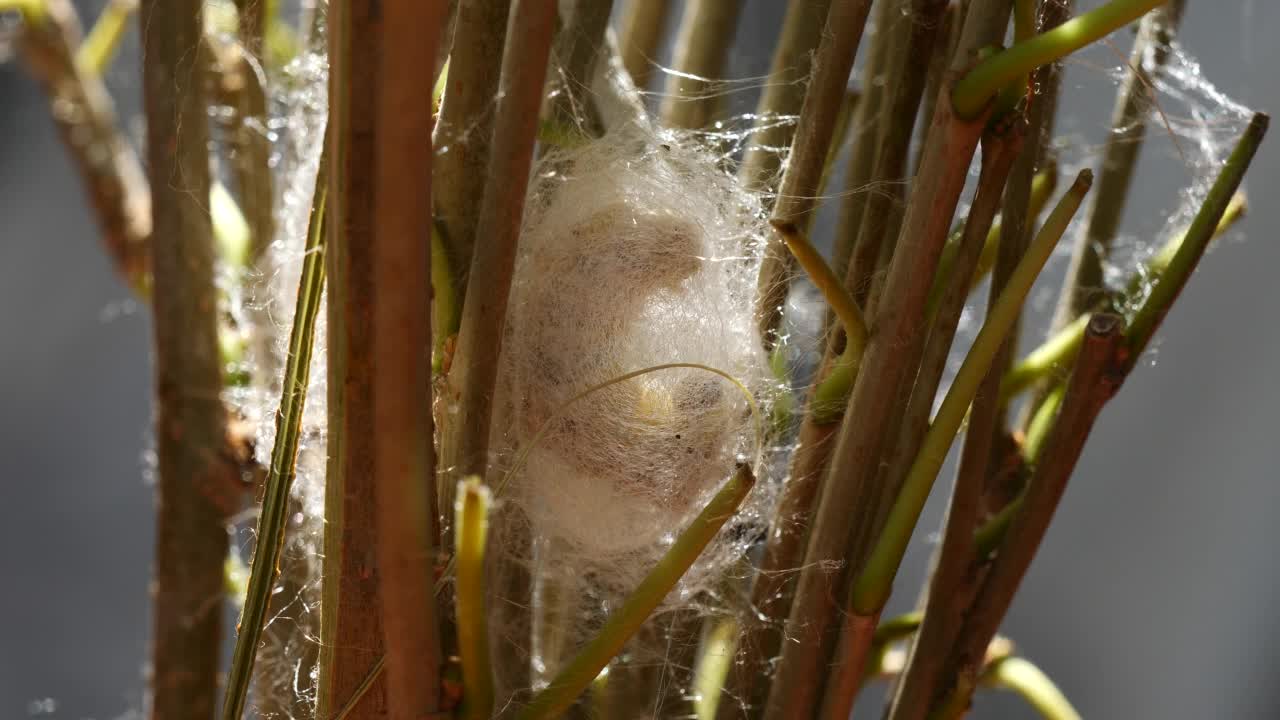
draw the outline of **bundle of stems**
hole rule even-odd
[[[530,619],[528,576],[492,587],[490,522],[504,490],[489,447],[507,311],[531,171],[538,146],[603,130],[589,90],[600,68],[619,67],[645,88],[672,3],[627,0],[616,41],[608,27],[609,0],[404,0],[320,2],[299,30],[290,28],[271,1],[113,0],[83,42],[70,0],[0,0],[25,18],[20,51],[45,88],[117,268],[155,310],[159,472],[151,717],[161,720],[244,717],[280,564],[321,295],[326,299],[328,443],[318,675],[311,697],[257,699],[256,706],[301,718],[630,718],[652,713],[709,718],[846,718],[865,683],[890,681],[889,719],[963,717],[979,687],[1010,688],[1050,719],[1078,717],[1065,697],[997,631],[1048,526],[1098,414],[1133,369],[1210,243],[1242,215],[1241,181],[1267,129],[1267,115],[1253,115],[1186,228],[1115,289],[1101,282],[1150,114],[1145,103],[1183,12],[1181,0],[1111,0],[1074,16],[1066,0],[790,0],[739,177],[745,187],[770,196],[772,236],[761,271],[758,315],[764,349],[781,354],[784,304],[797,265],[819,289],[833,317],[815,382],[773,429],[778,445],[795,444],[776,512],[752,570],[725,582],[749,599],[738,613],[709,618],[686,686],[673,689],[610,668],[749,493],[761,468],[741,463],[630,595],[548,681],[499,697],[497,677],[530,677]],[[227,520],[246,504],[252,469],[220,398],[229,382],[217,337],[228,321],[213,279],[218,264],[268,270],[276,186],[263,127],[273,74],[263,58],[306,48],[327,54],[329,114],[283,378],[274,447],[260,487],[257,541],[223,701],[216,698]],[[1084,168],[1054,200],[1058,170],[1051,152],[1060,62],[1073,52],[1133,22],[1141,23],[1098,174]],[[696,132],[724,118],[711,79],[723,73],[743,4],[737,0],[689,0],[681,17],[660,122]],[[905,552],[952,444],[965,435],[942,538],[916,614],[882,618]],[[124,137],[100,78],[133,11],[143,36],[147,171]],[[1016,363],[1017,330],[1028,293],[1081,207],[1088,207],[1051,338]],[[849,189],[828,261],[809,236],[847,128]],[[934,410],[963,309],[987,276],[991,293],[981,328]],[[211,145],[208,108],[230,107],[225,137]],[[500,636],[487,627],[495,604],[520,617]],[[859,100],[850,120],[850,73],[864,44]],[[955,218],[972,164],[979,170],[966,218]],[[211,172],[217,154],[231,161],[232,192]],[[607,697],[637,697],[644,707],[621,707]]]

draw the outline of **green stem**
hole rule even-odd
[[[76,62],[82,72],[95,76],[101,76],[110,64],[117,51],[131,15],[138,7],[138,0],[112,0],[101,12],[90,31],[76,52]]]
[[[1131,354],[1128,362],[1133,363],[1145,348],[1197,265],[1225,214],[1238,187],[1268,129],[1270,116],[1256,112],[1214,183],[1165,271],[1156,281],[1144,303],[1134,314],[1129,324],[1127,338]]]
[[[1043,671],[1027,660],[1016,657],[1006,657],[993,661],[983,672],[982,679],[984,683],[1014,691],[1025,700],[1046,720],[1080,720],[1080,716],[1062,692]]]
[[[485,596],[485,561],[489,508],[491,504],[491,493],[478,476],[471,476],[458,483],[456,514],[456,620],[464,689],[462,712],[464,720],[488,720],[493,710],[494,685],[489,650]]]
[[[735,473],[674,543],[654,568],[608,620],[599,632],[517,716],[521,720],[547,720],[560,716],[588,686],[635,633],[669,593],[728,519],[733,515],[754,484],[755,478],[748,465],[740,465]]]
[[[858,615],[870,615],[878,612],[887,600],[901,560],[937,474],[987,369],[1020,311],[1022,303],[1043,266],[1066,229],[1088,190],[1093,173],[1084,170],[1047,220],[992,309],[947,394],[925,438],[918,456],[889,515],[886,525],[853,589],[852,608]]]
[[[859,307],[840,279],[796,225],[780,220],[773,220],[773,225],[792,254],[830,305],[844,327],[846,338],[846,346],[842,357],[850,359],[855,365],[865,348],[868,338],[868,330],[866,322]]]
[[[256,530],[258,540],[226,688],[223,710],[223,720],[238,720],[243,714],[255,657],[269,605],[284,541],[290,489],[294,478],[299,436],[308,382],[316,319],[320,305],[325,273],[325,228],[327,192],[327,161],[322,159],[318,173],[303,261],[293,327],[290,338],[277,421],[277,431]]]
[[[1087,314],[1078,317],[1030,353],[1003,378],[1000,391],[1002,399],[1008,400],[1053,373],[1066,373],[1079,349],[1088,320]],[[1146,288],[1163,276],[1172,263],[1187,236],[1185,230],[1149,258],[1144,267],[1131,275],[1122,294],[1114,304],[1121,308],[1129,307],[1137,302]],[[1229,231],[1244,215],[1247,209],[1247,202],[1243,193],[1236,193],[1218,223],[1213,236],[1217,239]]]
[[[956,84],[951,97],[957,115],[963,118],[972,118],[980,114],[989,101],[1003,88],[1028,74],[1039,66],[1058,60],[1133,21],[1168,0],[1113,0],[1105,5],[1083,14],[1051,30],[1021,42],[982,61]]]

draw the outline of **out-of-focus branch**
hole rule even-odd
[[[118,127],[113,103],[99,76],[86,70],[77,60],[77,48],[81,39],[81,27],[71,0],[43,0],[43,14],[29,16],[20,43],[21,56],[45,89],[58,130],[76,165],[92,206],[109,255],[124,280],[135,289],[145,292],[148,272],[148,241],[152,226],[150,199],[147,183],[139,159]]]
[[[672,63],[675,72],[668,77],[663,102],[659,114],[666,126],[695,130],[703,129],[712,121],[719,99],[712,91],[714,82],[724,74],[724,67],[743,5],[743,0],[688,0],[679,26]]]
[[[143,40],[143,86],[147,125],[147,158],[153,197],[151,258],[157,382],[158,529],[153,599],[152,720],[208,720],[214,713],[222,636],[223,570],[228,548],[226,518],[235,511],[239,492],[238,469],[227,452],[227,416],[221,400],[222,370],[216,330],[217,294],[214,284],[212,228],[206,204],[210,185],[206,101],[196,47],[203,40],[200,0],[143,0],[139,16]]]

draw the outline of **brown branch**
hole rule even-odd
[[[44,15],[31,21],[22,33],[19,46],[22,58],[43,87],[50,103],[52,117],[77,169],[92,206],[108,253],[121,277],[136,290],[145,290],[148,271],[148,242],[152,226],[149,190],[138,157],[118,127],[113,103],[100,78],[79,68],[74,57],[83,33],[75,9],[70,0],[44,0]]]
[[[786,628],[787,636],[796,640],[785,644],[766,710],[766,718],[806,717],[816,708],[827,663],[831,655],[844,577],[854,577],[879,534],[872,521],[893,498],[881,496],[875,482],[890,429],[883,423],[904,379],[918,368],[919,356],[910,352],[912,336],[918,333],[932,279],[986,116],[966,122],[953,115],[949,103],[940,104],[926,138],[926,154],[902,223],[900,250],[894,256],[885,290],[886,302],[875,322],[839,435],[828,476],[840,481],[824,483]],[[967,64],[970,53],[989,42],[972,24],[961,43],[963,59],[958,60],[953,74]],[[943,85],[949,91],[951,79]]]
[[[772,216],[774,222],[792,224],[804,231],[808,226],[811,213],[817,204],[817,196],[840,110],[844,102],[848,78],[859,46],[871,4],[870,0],[835,0],[829,9],[823,34],[814,58],[812,73]],[[768,247],[759,272],[758,290],[760,297],[758,312],[760,332],[767,346],[771,346],[789,285],[786,279],[792,258],[775,236]]]
[[[430,85],[422,82],[422,69],[433,65],[445,14],[443,3],[414,0],[388,0],[381,4],[382,25],[376,41],[382,55],[376,83],[374,237],[368,251],[373,285],[372,341],[373,355],[373,422],[362,430],[373,437],[377,531],[376,536],[386,660],[388,710],[391,720],[419,720],[436,717],[442,710],[441,682],[442,652],[434,589],[438,517],[432,421],[430,244],[432,225],[430,198],[432,149],[429,136],[434,116]]]
[[[870,278],[870,283],[858,282],[859,290],[866,289],[866,296],[860,296],[868,315],[872,316],[897,237],[887,232],[892,209],[905,201],[906,160],[931,58],[934,52],[942,15],[946,4],[946,0],[912,0],[911,14],[906,20],[904,36],[892,44],[886,61],[888,102],[884,104],[876,146],[876,161],[869,181],[878,189],[866,193],[852,263],[851,278]]]
[[[1098,414],[1123,381],[1127,350],[1121,320],[1113,315],[1095,315],[1088,326],[1083,344],[1055,422],[1019,508],[1001,544],[956,641],[948,666],[953,669],[949,687],[940,687],[933,703],[945,702],[952,707],[958,706],[955,698],[966,699],[975,686],[986,652],[1046,531]]]
[[[486,239],[476,247],[470,274],[482,282],[468,283],[454,364],[449,376],[444,403],[460,409],[444,426],[441,440],[442,466],[450,479],[457,479],[472,474],[485,475],[488,468],[488,447],[494,392],[509,296],[539,113],[556,16],[556,4],[540,0],[514,0],[512,26],[522,30],[509,36],[504,53],[497,115],[477,237]],[[451,481],[442,483],[442,507],[452,507]]]
[[[238,469],[227,452],[227,414],[221,401],[222,369],[216,331],[217,295],[213,280],[212,228],[206,205],[210,183],[206,105],[196,48],[203,38],[199,0],[143,0],[139,15],[143,44],[143,86],[147,125],[147,154],[150,185],[155,189],[151,211],[155,242],[151,243],[157,388],[158,521],[153,601],[151,717],[155,720],[201,720],[213,717],[222,635],[223,568],[228,550],[226,519],[235,509],[240,494]]]
[[[648,87],[657,49],[672,6],[671,0],[630,0],[624,11],[620,33],[620,53],[623,65],[631,77],[636,87],[643,91]]]
[[[384,653],[378,565],[373,561],[376,545],[373,436],[368,432],[373,416],[373,374],[372,336],[373,278],[368,249],[374,240],[374,188],[376,81],[379,71],[379,51],[372,39],[381,36],[380,20],[367,2],[333,2],[328,13],[330,72],[330,214],[327,261],[328,457],[326,479],[320,674],[317,696],[317,718],[329,718],[354,695]],[[386,717],[385,680],[379,677],[348,715],[349,720],[381,720]]]
[[[889,55],[895,40],[897,5],[893,2],[881,2],[877,7],[875,26],[869,50],[869,56],[862,69],[860,80],[863,95],[852,122],[851,151],[845,174],[845,184],[836,228],[833,255],[833,268],[846,278],[846,286],[860,303],[865,300],[866,278],[852,279],[850,275],[850,262],[855,248],[863,210],[867,199],[867,187],[876,162],[878,138],[884,115],[882,111],[886,87]]]
[[[834,630],[845,574],[862,562],[877,534],[870,521],[891,498],[878,498],[874,481],[889,429],[884,422],[897,397],[902,380],[918,366],[919,358],[907,352],[923,314],[927,294],[985,117],[972,122],[960,121],[947,110],[938,113],[928,139],[930,149],[904,218],[902,250],[894,257],[886,290],[888,300],[875,322],[836,445],[829,476],[841,480],[824,484],[786,628],[787,636],[796,640],[785,645],[768,703],[766,718],[807,717],[817,706],[826,665],[834,643]],[[849,552],[851,527],[855,533],[870,533]]]
[[[563,128],[577,127],[589,137],[599,137],[604,131],[603,123],[590,90],[596,67],[605,46],[605,35],[614,0],[594,0],[593,2],[577,3],[564,27],[557,36],[553,49],[557,87],[551,110],[553,121]]]
[[[715,113],[719,98],[712,92],[715,80],[723,76],[729,50],[743,5],[743,0],[688,0],[678,30],[672,63],[675,73],[668,76],[662,105],[659,114],[664,124],[670,127],[698,130],[708,126]]]
[[[785,117],[799,114],[805,98],[812,65],[812,56],[819,44],[831,0],[790,0],[777,45],[772,56],[768,78],[755,112],[756,118],[738,175],[747,188],[762,190],[771,186],[781,164],[780,148],[790,146],[796,130],[796,125],[784,121]]]
[[[957,629],[962,614],[972,599],[972,588],[965,583],[971,567],[973,530],[977,523],[980,501],[985,484],[985,475],[957,474],[945,527],[944,542],[932,572],[923,623],[913,644],[904,675],[899,679],[890,712],[890,718],[919,717],[927,708],[927,700],[940,665]],[[1027,125],[1021,120],[1008,136],[984,137],[982,174],[946,290],[933,321],[922,367],[891,466],[904,469],[913,461],[927,425],[927,419],[961,311],[969,294],[970,280],[978,264],[984,242],[1003,197],[1005,182],[1022,147]],[[970,443],[967,436],[963,454],[967,461],[975,451],[985,460],[988,448]],[[991,184],[983,182],[989,173],[993,174]],[[890,472],[893,477],[906,469]],[[945,333],[935,340],[934,333]]]
[[[506,37],[511,0],[461,0],[458,6],[449,71],[433,144],[440,151],[434,164],[434,206],[444,237],[458,294],[465,293],[485,188],[485,174],[489,159],[495,113],[493,109],[498,90],[500,63],[494,61],[502,52]]]

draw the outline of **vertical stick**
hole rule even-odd
[[[422,720],[440,711],[441,646],[433,585],[438,517],[431,406],[430,245],[432,218],[430,202],[433,110],[430,84],[422,82],[422,71],[434,65],[446,3],[417,0],[387,0],[381,4],[382,31],[378,41],[382,55],[376,86],[374,238],[369,249],[373,283],[373,418],[366,431],[373,436],[378,561],[381,572],[381,604],[386,653],[388,707],[390,720]]]
[[[495,113],[493,107],[498,90],[500,63],[496,62],[505,43],[511,0],[459,0],[448,76],[433,144],[441,151],[435,160],[433,183],[436,214],[443,233],[459,296],[464,293],[470,268],[485,185],[485,173],[489,160]]]
[[[624,67],[631,76],[636,87],[643,91],[648,87],[658,45],[671,10],[671,0],[631,0],[624,11],[620,33],[620,53]]]
[[[666,126],[695,130],[702,129],[710,123],[718,104],[718,97],[710,93],[712,81],[721,77],[744,0],[688,0],[680,23],[672,63],[675,73],[668,77],[660,116]]]
[[[455,479],[471,474],[485,475],[488,463],[488,444],[494,392],[506,313],[536,133],[556,15],[556,4],[545,0],[513,0],[512,26],[520,31],[509,35],[503,58],[497,115],[477,237],[484,240],[476,246],[470,274],[482,282],[468,284],[454,366],[450,373],[447,402],[459,408],[456,417],[445,426],[441,443],[443,467]],[[452,506],[452,493],[446,484],[445,508]]]
[[[374,238],[375,82],[379,72],[378,49],[372,39],[381,36],[381,22],[367,2],[332,2],[328,13],[330,72],[330,215],[327,259],[328,451],[326,478],[320,670],[316,716],[327,719],[350,702],[384,652],[379,590],[379,567],[374,558],[376,544],[373,437],[367,430],[373,418],[373,365],[372,344],[373,280],[368,249]],[[386,717],[385,679],[378,678],[348,714],[349,720],[380,720]]]
[[[781,164],[780,148],[790,146],[797,126],[782,120],[786,116],[799,114],[807,91],[806,81],[811,73],[812,57],[819,43],[831,0],[790,0],[777,46],[771,60],[768,78],[756,110],[756,119],[738,175],[747,188],[761,190],[770,187]]]
[[[77,59],[76,47],[81,41],[81,27],[74,7],[69,0],[43,0],[44,15],[31,20],[20,36],[20,54],[32,73],[43,86],[53,109],[52,115],[60,135],[78,169],[110,258],[120,276],[136,290],[145,290],[149,259],[147,242],[151,232],[151,211],[147,181],[137,155],[117,126],[114,105],[100,77],[85,70]]]
[[[155,720],[207,720],[213,716],[222,632],[223,567],[228,546],[225,518],[235,509],[232,492],[240,479],[226,452],[227,419],[221,400],[222,370],[216,330],[217,296],[213,281],[212,227],[205,206],[210,184],[206,106],[195,47],[203,40],[200,0],[143,0],[139,16],[143,42],[143,84],[147,126],[147,154],[150,185],[154,188],[152,262],[157,390],[158,518],[153,621],[151,717]]]
[[[813,62],[813,70],[778,196],[772,215],[773,221],[797,226],[803,233],[808,227],[809,215],[817,204],[817,195],[840,109],[844,101],[847,83],[861,39],[871,4],[871,0],[835,0],[829,9],[824,32]],[[775,236],[769,245],[759,272],[759,328],[767,346],[773,346],[772,335],[781,317],[781,309],[789,285],[786,279],[791,257]]]

